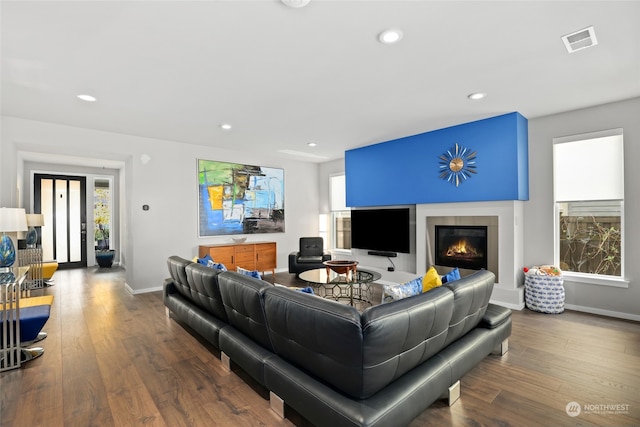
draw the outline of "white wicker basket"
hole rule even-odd
[[[562,276],[555,276],[532,274],[525,274],[525,302],[527,307],[531,310],[546,313],[556,314],[564,312],[565,294]]]

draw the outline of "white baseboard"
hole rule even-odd
[[[149,288],[133,290],[126,282],[125,284],[125,289],[130,293],[134,295],[152,292],[161,291],[163,290],[162,286],[158,287]]]
[[[499,305],[510,309],[519,311],[523,310],[525,306],[524,302],[522,302],[518,304],[507,303],[507,302],[490,299],[490,303],[497,305]]]
[[[607,310],[600,309],[591,307],[587,307],[570,304],[565,304],[565,308],[571,310],[583,312],[605,316],[624,319],[627,320],[640,321],[640,315],[629,313],[619,312]]]

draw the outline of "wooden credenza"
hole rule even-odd
[[[234,271],[239,267],[249,270],[256,270],[261,272],[270,271],[274,276],[277,263],[277,250],[275,242],[247,242],[240,244],[225,244],[203,245],[199,245],[199,257],[201,258],[208,254],[212,257],[215,262],[224,264],[228,270]]]

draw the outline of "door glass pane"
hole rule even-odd
[[[43,251],[43,260],[54,260],[53,239],[53,228],[54,230],[53,221],[54,213],[53,204],[53,180],[49,179],[41,179],[41,212],[44,216],[44,225],[41,229],[41,243]]]
[[[69,228],[70,250],[70,262],[77,262],[81,261],[81,202],[80,181],[70,180],[69,183]]]
[[[55,183],[56,224],[56,234],[55,238],[56,242],[56,256],[58,262],[68,262],[67,249],[68,249],[67,238],[67,220],[68,216],[67,207],[68,196],[67,191],[67,180],[56,180]]]

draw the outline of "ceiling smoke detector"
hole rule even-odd
[[[591,26],[586,28],[564,36],[563,35],[562,39],[568,52],[572,53],[598,44],[593,26]]]
[[[281,0],[282,3],[287,6],[293,8],[301,8],[306,6],[310,1],[311,0]]]

